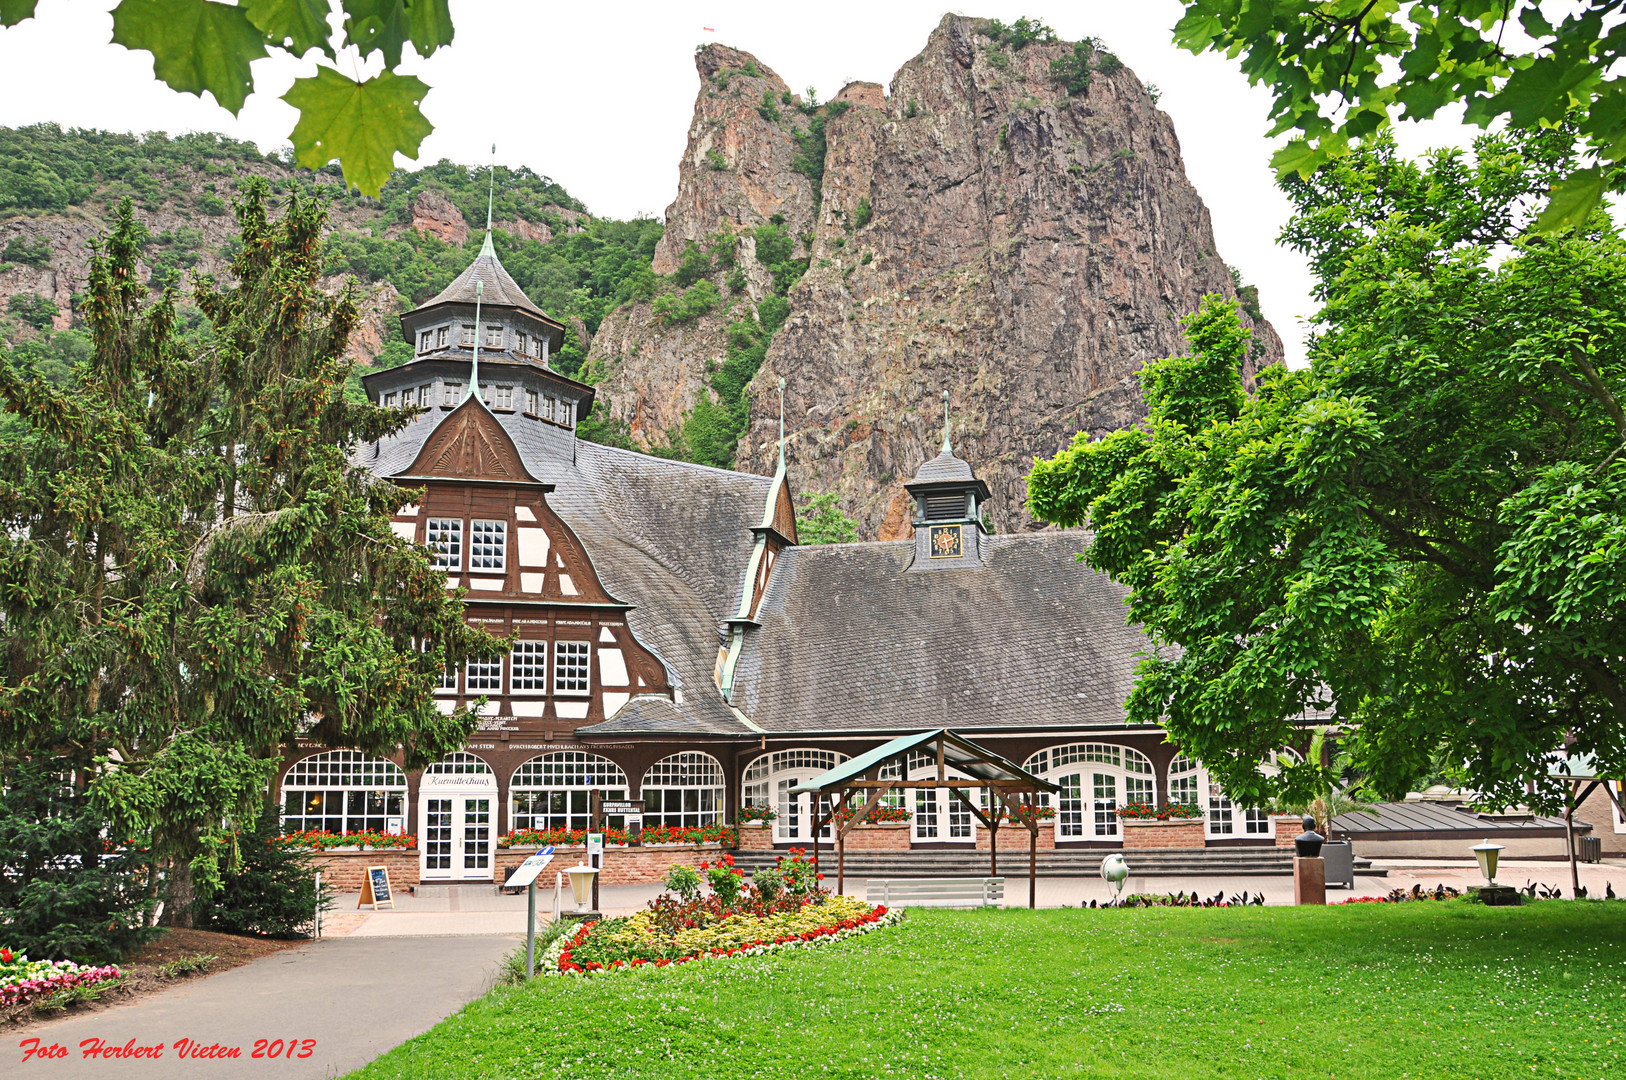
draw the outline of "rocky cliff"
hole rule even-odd
[[[776,458],[779,380],[784,379],[788,455],[797,487],[837,493],[865,536],[888,538],[909,534],[909,509],[902,485],[942,440],[941,392],[949,391],[953,442],[994,491],[993,523],[1002,531],[1036,527],[1022,505],[1031,457],[1055,453],[1076,431],[1109,432],[1144,415],[1134,374],[1145,361],[1181,350],[1179,321],[1208,293],[1236,296],[1234,279],[1215,247],[1208,211],[1185,175],[1173,124],[1133,73],[1095,44],[996,41],[987,21],[949,15],[889,84],[856,83],[829,104],[811,112],[767,67],[741,51],[708,45],[696,57],[702,86],[655,270],[673,274],[703,248],[723,256],[704,265],[725,301],[684,322],[662,319],[647,300],[607,318],[589,353],[612,408],[644,445],[669,444],[702,395],[717,396],[709,376],[726,355],[728,329],[773,289],[773,275],[753,248],[762,226],[778,222],[810,265],[788,293],[789,315],[748,386],[749,412],[736,454],[738,467],[768,473]],[[1250,320],[1257,346],[1251,369],[1281,359],[1281,342],[1268,322]]]

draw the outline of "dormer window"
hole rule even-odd
[[[487,325],[485,329],[485,347],[490,348],[501,348],[503,343],[503,327],[500,325]]]
[[[496,408],[513,409],[513,387],[500,385],[495,388],[495,400],[492,405]]]
[[[559,402],[557,421],[562,424],[568,427],[571,423],[571,418],[572,404],[562,399]]]
[[[462,329],[461,345],[472,347],[476,341],[474,324],[463,324]]]
[[[396,407],[397,401],[397,394],[393,392],[385,395],[383,405],[387,408],[392,408]]]
[[[538,407],[538,395],[536,391],[532,389],[525,389],[525,413],[536,416]]]
[[[420,334],[419,345],[419,351],[422,352],[428,351],[432,346],[432,331],[426,330]]]
[[[458,405],[462,401],[463,385],[459,382],[444,382],[443,404],[449,407]]]
[[[550,396],[543,399],[542,411],[540,415],[545,419],[551,420],[554,419],[555,403],[555,399]]]
[[[437,347],[443,348],[447,346],[449,342],[449,327],[444,326],[437,329],[436,334],[436,341]]]

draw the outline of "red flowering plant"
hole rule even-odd
[[[675,844],[679,843],[700,844],[707,843],[731,846],[738,843],[738,832],[733,826],[723,825],[691,826],[684,827],[663,825],[642,829],[640,839],[643,844]]]
[[[554,828],[545,830],[531,829],[517,829],[498,837],[497,844],[500,849],[516,846],[547,846],[585,845],[587,829]],[[605,843],[609,846],[626,846],[631,842],[627,830],[620,828],[607,828],[602,830],[605,835]]]
[[[1056,815],[1056,810],[1053,806],[1034,804],[1026,808],[1028,816],[1035,821],[1045,821],[1054,819]],[[997,820],[1004,822],[1013,821],[1012,813],[1009,807],[1001,804],[993,812]]]
[[[912,818],[911,812],[904,807],[879,804],[869,811],[863,818],[863,823],[906,822]],[[836,824],[843,824],[852,819],[861,807],[845,806],[835,812],[833,819]]]
[[[736,822],[742,824],[754,822],[770,822],[778,818],[778,814],[773,808],[762,806],[746,806],[739,809],[735,816]]]
[[[1201,819],[1204,815],[1203,809],[1194,804],[1182,802],[1165,802],[1158,804],[1143,802],[1130,802],[1119,808],[1117,812],[1121,820],[1190,820]]]
[[[419,840],[414,833],[392,834],[371,830],[336,833],[318,830],[302,830],[281,835],[269,841],[272,846],[281,849],[302,849],[323,851],[344,847],[367,848],[378,850],[417,850]]]

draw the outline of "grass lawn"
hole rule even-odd
[[[1516,909],[1425,903],[1322,908],[912,911],[900,926],[827,946],[586,978],[538,979],[528,986],[500,988],[354,1075],[363,1078],[566,1077],[597,1078],[823,1078],[828,1077],[1395,1078],[1626,1077],[1626,903],[1544,902]]]

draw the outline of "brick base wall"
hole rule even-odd
[[[1002,825],[997,832],[998,851],[1027,852],[1030,846],[1031,833],[1024,827],[1020,826]],[[1040,822],[1037,838],[1037,851],[1055,851],[1055,827],[1053,822]],[[985,829],[977,829],[977,849],[981,851],[989,851],[989,832]]]
[[[658,883],[672,866],[680,863],[695,866],[702,862],[717,862],[725,852],[719,844],[635,847],[606,847],[599,885],[637,885]],[[561,871],[585,861],[585,847],[575,846],[555,846],[554,859],[537,880],[551,887],[553,871]],[[498,851],[496,857],[496,883],[500,884],[524,859],[537,851],[536,847],[515,847]]]
[[[392,891],[403,892],[419,883],[419,852],[415,850],[390,850],[385,851],[337,852],[332,851],[314,855],[311,860],[313,867],[322,871],[324,885],[336,892],[360,892],[368,866],[388,866]]]
[[[1303,833],[1302,817],[1293,815],[1273,815],[1276,833],[1275,840],[1275,846],[1279,848],[1293,848],[1296,837]]]
[[[739,849],[755,851],[762,850],[772,850],[774,844],[772,822],[759,825],[749,823],[740,825],[738,830],[739,840]]]
[[[858,851],[909,851],[911,843],[911,826],[909,822],[862,823],[846,835],[845,848],[848,852]]]
[[[1122,821],[1123,844],[1124,850],[1156,850],[1201,848],[1205,846],[1203,819],[1171,821]]]

